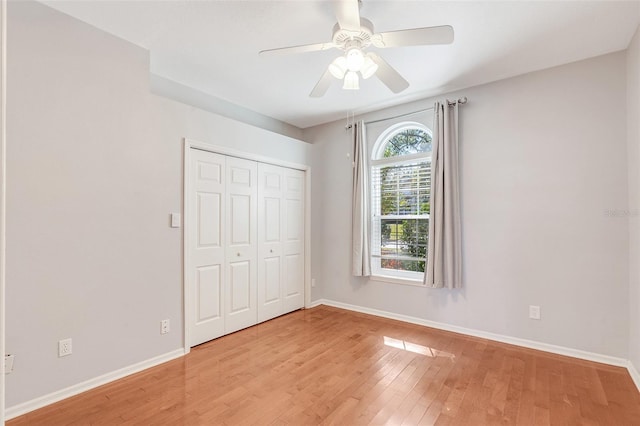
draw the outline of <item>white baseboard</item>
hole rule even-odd
[[[312,301],[310,303],[305,309],[310,309],[319,306],[323,304],[328,305],[327,301],[324,299],[320,299]]]
[[[631,377],[639,391],[640,391],[640,374],[631,361],[628,361],[627,368]]]
[[[116,380],[180,357],[185,354],[185,350],[182,348],[177,350],[161,355],[152,358],[94,378],[60,390],[8,408],[5,410],[5,421],[62,400]]]
[[[640,376],[631,363],[626,359],[569,348],[545,343],[466,328],[390,312],[343,303],[325,299],[320,299],[312,302],[312,306],[325,305],[386,318],[393,319],[438,329],[486,339],[514,345],[572,357],[616,366],[626,367],[640,391]]]

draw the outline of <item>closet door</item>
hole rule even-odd
[[[225,332],[230,333],[257,323],[257,261],[257,163],[252,161],[227,156],[226,163],[226,262],[226,277]]]
[[[190,343],[193,346],[303,307],[304,303],[304,202],[305,172],[212,153],[191,148],[188,179],[185,230],[188,240],[187,280],[188,298],[185,302],[192,313],[187,321]]]
[[[283,271],[282,250],[283,229],[285,225],[283,211],[284,177],[284,169],[280,167],[259,163],[258,168],[258,321],[262,322],[280,315],[284,313],[283,304],[283,296],[282,275]]]
[[[224,204],[225,192],[225,156],[195,149],[191,149],[190,156],[189,185],[190,189],[188,210],[189,214],[188,220],[189,256],[189,301],[192,313],[188,323],[191,347],[223,335],[225,331],[223,302],[225,295],[224,285],[225,279],[224,265],[225,249],[225,234],[224,230],[225,216]]]
[[[285,313],[304,307],[304,267],[305,263],[304,244],[305,217],[304,212],[304,205],[305,173],[299,170],[285,169],[284,174],[284,196],[283,200],[284,214],[283,265],[283,307]]]

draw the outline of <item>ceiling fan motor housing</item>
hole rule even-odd
[[[360,18],[360,29],[356,30],[341,29],[338,23],[334,26],[332,41],[336,47],[342,50],[346,50],[353,47],[364,48],[368,47],[372,43],[373,29],[373,24],[368,20],[364,18]]]

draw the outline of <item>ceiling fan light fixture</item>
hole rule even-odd
[[[367,55],[364,59],[362,67],[360,68],[360,72],[363,78],[367,79],[374,75],[378,69],[378,65],[371,59],[369,55]]]
[[[356,47],[351,47],[353,48],[348,49],[345,55],[347,68],[350,71],[356,72],[360,70],[363,65],[365,58],[360,48]]]
[[[335,59],[328,67],[329,72],[337,79],[343,79],[347,70],[347,61],[344,56],[340,56]]]
[[[359,89],[359,78],[367,79],[374,75],[393,93],[399,93],[407,89],[410,84],[400,73],[375,52],[364,53],[371,46],[378,48],[386,48],[451,44],[454,40],[454,29],[449,25],[445,25],[405,29],[376,33],[372,22],[360,16],[360,8],[362,0],[335,0],[331,2],[338,22],[334,25],[331,41],[320,43],[293,46],[259,51],[260,55],[277,55],[328,50],[334,48],[342,52],[340,58],[336,58],[327,68],[308,96],[316,98],[323,96],[332,82],[332,78],[343,79],[343,89],[354,90]]]
[[[356,72],[354,71],[348,71],[345,76],[344,79],[343,85],[343,89],[348,90],[359,90],[359,78]]]

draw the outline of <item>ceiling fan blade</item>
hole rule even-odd
[[[367,55],[378,65],[378,69],[376,72],[376,76],[394,93],[398,93],[409,87],[409,82],[404,79],[396,70],[377,54],[371,52]]]
[[[259,52],[260,55],[265,56],[278,56],[290,54],[318,51],[327,50],[336,46],[331,42],[326,43],[322,43],[303,45],[271,49],[263,50]]]
[[[453,27],[446,25],[442,26],[428,27],[387,32],[376,34],[374,40],[375,47],[394,47],[424,45],[447,44],[453,43],[454,37],[454,32]]]
[[[313,89],[309,95],[311,97],[318,98],[324,96],[330,85],[333,77],[332,76],[328,69],[327,69],[322,76]]]
[[[360,25],[359,0],[334,0],[333,3],[334,11],[341,29],[345,30],[360,31]]]

